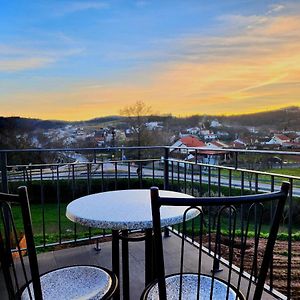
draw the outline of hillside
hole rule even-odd
[[[159,116],[155,115],[148,117],[149,121],[157,121],[165,123],[166,126],[170,128],[176,128],[192,126],[197,126],[201,123],[205,123],[206,121],[216,119],[228,126],[244,126],[267,127],[272,129],[285,130],[300,130],[300,107],[288,107],[282,109],[250,114],[228,116],[206,115],[197,115],[181,118],[170,115],[164,116]],[[0,117],[0,131],[13,129],[14,130],[26,130],[30,131],[38,129],[44,130],[54,128],[61,127],[70,124],[80,126],[91,126],[96,125],[105,127],[108,124],[116,124],[122,122],[126,123],[126,118],[118,116],[108,116],[84,121],[70,122],[55,120],[45,120],[16,117]]]
[[[56,121],[44,120],[27,118],[15,117],[0,117],[0,130],[16,130],[21,129],[26,130],[43,129],[47,129],[59,127],[63,126],[67,123],[63,121]]]
[[[276,127],[279,129],[300,129],[300,107],[290,107],[286,108],[277,110],[244,115],[232,116],[217,118],[221,120],[223,119],[226,122],[234,123],[239,125],[250,126],[265,126]]]

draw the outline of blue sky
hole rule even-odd
[[[295,66],[298,61],[299,46],[297,33],[300,8],[299,1],[81,1],[1,1],[0,20],[0,115],[18,115],[30,117],[69,119],[84,119],[104,115],[117,114],[122,107],[141,99],[158,112],[185,115],[196,113],[231,113],[248,112],[287,105],[295,105],[299,99],[299,71]],[[252,65],[264,60],[268,62],[268,72]],[[278,66],[278,56],[285,50],[284,63]],[[248,104],[255,101],[261,96],[262,105],[255,107]],[[288,95],[278,87],[288,85],[290,91]],[[253,90],[253,85],[257,92],[245,95],[245,91]],[[210,92],[212,87],[219,90],[218,94]],[[291,56],[295,59],[294,66],[289,60]],[[230,69],[220,77],[225,67]],[[241,83],[241,75],[245,76],[245,82]],[[203,112],[203,104],[208,108]],[[235,69],[229,66],[236,63]]]

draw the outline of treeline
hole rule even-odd
[[[227,116],[207,115],[194,115],[187,117],[176,117],[171,115],[163,116],[150,116],[148,121],[159,121],[164,123],[168,127],[176,128],[179,127],[184,128],[191,126],[199,126],[199,124],[203,124],[207,129],[209,127],[210,121],[216,119],[224,125],[228,126],[233,125],[263,127],[267,127],[280,130],[300,130],[300,107],[288,107],[286,108],[270,111],[248,114]]]
[[[22,129],[25,130],[33,130],[37,128],[42,129],[47,129],[54,128],[62,126],[66,124],[66,122],[57,120],[46,120],[36,119],[17,117],[0,117],[0,130]]]
[[[300,130],[300,107],[289,107],[276,110],[249,114],[227,116],[198,114],[186,117],[177,117],[170,115],[152,115],[147,117],[147,122],[155,121],[162,122],[166,128],[181,129],[188,127],[199,126],[199,124],[203,124],[207,127],[209,127],[210,121],[216,119],[224,125],[259,126],[263,127],[264,126],[281,130]],[[80,126],[89,125],[115,121],[120,122],[120,126],[126,127],[126,117],[116,116],[108,116],[84,121],[72,122],[53,120],[45,120],[15,117],[0,117],[0,133],[4,131],[16,131],[20,130],[29,132],[35,129],[43,129],[43,130],[60,127],[69,124]]]
[[[300,107],[289,107],[287,108],[277,110],[264,112],[249,114],[235,116],[221,117],[225,121],[229,121],[236,124],[248,126],[265,126],[276,127],[280,129],[287,129],[287,130],[292,128],[296,129],[300,129]]]

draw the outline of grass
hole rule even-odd
[[[99,235],[103,234],[103,230],[99,229],[92,228],[90,229],[87,227],[76,224],[76,225],[68,219],[65,215],[67,203],[60,203],[60,221],[59,218],[59,208],[57,204],[53,204],[44,204],[44,210],[40,204],[31,204],[31,209],[32,223],[34,234],[36,246],[47,244],[56,243],[62,241],[73,240],[75,237],[75,225],[76,227],[76,239],[83,238],[95,235]],[[20,207],[16,206],[13,206],[12,209],[14,217],[15,225],[18,233],[22,234],[24,230],[23,229]],[[61,228],[61,237],[59,234],[59,228]],[[44,224],[43,221],[43,211],[44,213]],[[43,223],[45,227],[43,232]],[[107,230],[106,233],[110,233]]]
[[[34,235],[36,246],[42,246],[45,244],[59,243],[61,241],[70,241],[75,239],[75,224],[68,219],[65,215],[67,203],[60,203],[60,222],[58,216],[59,208],[57,204],[44,204],[44,210],[45,230],[43,233],[43,210],[41,204],[31,204],[31,211]],[[91,237],[89,236],[102,235],[104,232],[100,229],[90,228],[76,224],[76,239]],[[23,231],[21,212],[19,207],[13,206],[12,208],[15,220],[16,228],[19,233]],[[289,238],[286,226],[282,226],[278,235],[278,240],[286,241]],[[291,237],[293,241],[300,241],[300,231],[294,227],[294,229]],[[263,224],[260,236],[267,239],[269,226],[267,224]],[[254,223],[249,225],[248,238],[255,237],[255,232],[254,230],[255,226]],[[190,220],[187,225],[187,230],[188,234],[192,234],[192,224]],[[222,224],[222,234],[228,235],[228,230],[225,229],[229,226]],[[194,223],[194,235],[198,234],[195,229],[200,225],[197,218]],[[240,236],[242,231],[238,230],[236,232],[236,236]],[[215,230],[212,226],[210,231],[215,232]],[[59,235],[59,226],[61,229],[61,235]],[[105,234],[111,233],[106,229]],[[178,230],[178,225],[174,227]],[[208,220],[206,220],[206,224],[208,224]]]
[[[265,171],[270,172],[278,174],[282,174],[290,176],[295,176],[300,177],[300,168],[284,168],[282,169],[275,169],[267,170]]]
[[[283,169],[275,168],[277,169],[272,169],[256,170],[259,172],[274,173],[275,175],[274,176],[277,184],[281,185],[280,184],[283,180],[287,180],[288,179],[280,176],[277,177],[276,174],[281,175],[292,176],[299,177],[299,181],[300,179],[300,168],[281,168]],[[250,179],[252,183],[252,186],[254,186],[255,178],[255,174],[250,172],[244,172],[244,179],[247,185]],[[270,184],[271,182],[271,177],[272,176],[268,175],[259,174],[258,177],[259,178],[259,182],[264,182],[262,183]],[[241,171],[237,170],[232,170],[231,172],[232,180],[236,180],[241,181]],[[229,177],[229,170],[223,169],[225,170],[221,170],[221,179],[228,179]],[[218,171],[216,167],[211,167],[210,172],[211,176],[217,178],[218,174]],[[203,176],[208,176],[209,173],[207,169],[203,169],[202,172],[203,172]],[[194,175],[198,176],[198,170],[196,167]],[[187,174],[191,174],[191,170],[187,170]],[[179,170],[183,173],[184,171],[183,169]],[[177,172],[177,168],[175,168],[174,171]]]
[[[41,245],[49,243],[56,243],[62,241],[73,240],[75,237],[75,225],[76,227],[76,238],[81,238],[96,235],[102,235],[104,230],[85,227],[74,223],[67,219],[65,215],[67,203],[71,200],[87,194],[87,185],[85,180],[77,179],[74,191],[74,195],[72,195],[72,182],[65,180],[60,180],[59,185],[54,181],[43,181],[44,206],[41,205],[41,189],[39,181],[34,181],[28,186],[31,203],[31,210],[34,234],[36,241],[36,245]],[[175,181],[172,185],[170,181],[170,189],[177,191],[186,192],[190,194],[194,193],[195,196],[208,194],[209,185],[205,184],[200,185],[196,181],[193,185],[189,182],[185,183]],[[104,181],[97,179],[92,179],[90,183],[91,194],[105,190],[114,190],[115,186],[114,179],[104,179]],[[220,192],[216,186],[210,185],[211,196],[217,196],[219,191],[221,195],[237,195],[241,195],[241,190],[233,187],[230,191],[228,187],[220,187]],[[298,213],[295,208],[299,201],[294,201],[293,218],[294,222],[293,227],[293,234],[292,238],[295,240],[300,240],[300,228],[295,224],[298,224]],[[140,183],[138,179],[131,179],[131,184],[129,188],[127,179],[117,179],[117,189],[135,188],[139,188]],[[21,214],[19,208],[13,206],[13,211],[15,215],[16,226],[19,231],[23,231],[22,226]],[[159,186],[162,189],[162,179],[155,179],[154,183],[152,179],[143,179],[143,188],[148,188],[153,185]],[[287,240],[288,236],[284,228],[278,238]],[[9,186],[13,191],[20,183],[14,182]],[[58,206],[57,190],[59,186],[60,203]],[[250,193],[250,191],[245,190],[244,194]],[[252,225],[249,233],[254,230]],[[263,227],[261,232],[265,232],[265,227]]]

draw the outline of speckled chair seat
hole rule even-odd
[[[179,289],[180,285],[180,275],[178,274],[171,275],[166,277],[166,291],[168,300],[175,300],[179,299],[186,300],[191,300],[195,299],[204,300],[211,300],[210,296],[211,294],[212,278],[211,276],[203,275],[200,276],[200,281],[199,298],[197,298],[198,290],[198,281],[199,277],[198,274],[188,273],[182,274],[182,283],[181,298],[179,297],[180,291]],[[228,285],[222,281],[217,278],[214,278],[213,283],[213,288],[212,299],[215,300],[225,299],[232,300],[243,300],[244,296],[238,291],[234,287],[230,286],[228,290],[228,299],[227,296],[227,289]],[[140,299],[155,300],[159,299],[158,285],[157,282],[153,282],[145,291]]]
[[[188,197],[182,198],[166,197],[160,193],[157,187],[151,187],[151,203],[154,240],[154,250],[155,264],[154,281],[148,285],[142,295],[141,300],[176,300],[210,299],[221,300],[225,299],[254,300],[262,299],[265,284],[280,223],[290,188],[289,182],[283,182],[280,191],[260,194],[254,194],[242,196],[198,197]],[[161,210],[172,206],[185,207],[181,222],[177,228],[182,245],[178,248],[180,263],[178,267],[178,273],[166,275],[164,257],[164,244],[162,235]],[[255,227],[255,239],[253,249],[246,254],[249,231],[251,226]],[[196,240],[198,245],[194,249],[199,253],[190,252],[186,249],[190,241],[185,238],[192,235]],[[208,252],[213,255],[212,266],[205,266],[204,261],[209,264],[204,255],[204,249],[208,246]],[[259,243],[262,226],[268,234],[268,239],[264,239],[265,245],[259,249]],[[220,279],[213,275],[221,271],[221,264],[229,269],[223,273],[224,279]],[[192,222],[187,218],[187,214],[195,209],[198,213]],[[238,273],[234,271],[233,265],[241,267]],[[195,273],[185,273],[186,268],[193,269]],[[244,280],[246,271],[250,275],[249,280]],[[211,239],[212,227],[215,232],[215,238]],[[195,259],[191,265],[187,258],[189,257]],[[245,258],[251,262],[248,268],[245,262]],[[270,216],[269,228],[264,220],[269,220]],[[213,226],[209,225],[210,220],[214,220]],[[211,275],[203,275],[204,271]],[[243,223],[244,229],[240,230]]]
[[[103,268],[92,266],[81,266],[74,266],[57,269],[44,274],[40,278],[41,285],[43,296],[43,300],[50,300],[87,299],[102,299],[109,295],[111,295],[115,286],[116,278],[111,272]],[[22,300],[30,300],[29,288],[32,294],[33,296],[33,288],[31,282],[28,288],[24,287],[21,297]]]
[[[18,194],[14,194],[0,193],[0,263],[5,283],[8,299],[20,299],[25,300],[29,299],[42,300],[94,299],[110,299],[117,290],[118,282],[116,275],[107,269],[98,266],[88,265],[76,265],[55,269],[43,274],[40,274],[32,227],[29,200],[26,187],[18,187]],[[14,212],[19,210],[12,210],[12,205],[19,205],[21,209],[24,233],[27,245],[23,246],[19,243],[19,236],[15,222]],[[26,263],[22,257],[26,253]],[[25,247],[26,250],[20,249]],[[15,249],[13,257],[13,249]]]

